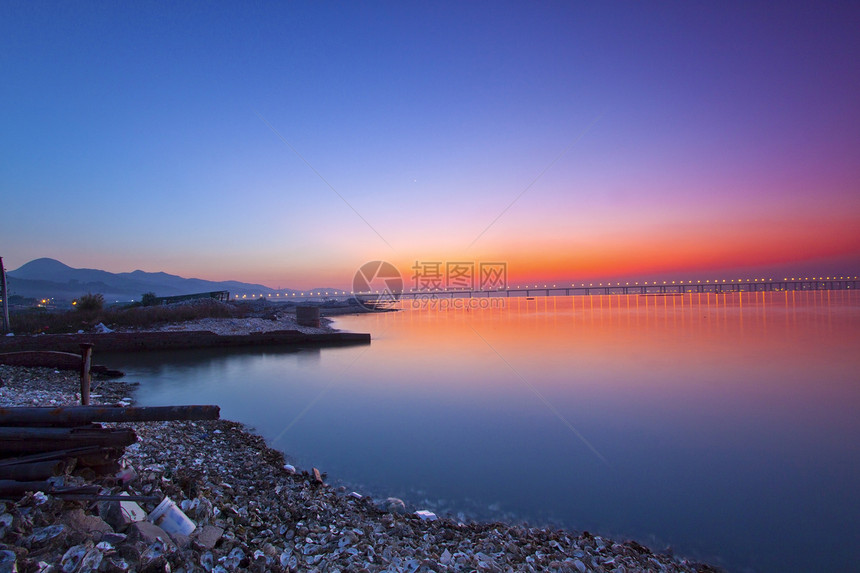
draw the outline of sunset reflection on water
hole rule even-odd
[[[466,509],[479,517],[525,519],[629,537],[738,569],[771,570],[836,569],[858,561],[860,457],[860,294],[848,291],[657,295],[503,298],[501,308],[446,309],[442,304],[415,309],[409,300],[401,312],[337,317],[337,328],[372,333],[372,345],[291,353],[263,349],[252,352],[183,354],[128,357],[129,376],[142,382],[138,397],[142,403],[219,403],[224,417],[247,422],[302,464],[318,466],[341,479],[378,494],[393,494],[440,511]]]

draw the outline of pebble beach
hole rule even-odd
[[[227,420],[119,424],[134,429],[139,441],[125,449],[119,475],[89,480],[101,487],[102,494],[151,496],[156,501],[169,497],[195,525],[190,535],[168,533],[147,522],[133,522],[117,517],[116,503],[63,500],[42,492],[29,492],[18,499],[0,500],[0,571],[62,571],[68,572],[111,571],[181,572],[270,571],[567,571],[571,572],[716,571],[720,569],[672,555],[656,553],[633,540],[613,540],[586,532],[532,527],[522,524],[464,522],[404,504],[397,498],[376,499],[326,482],[325,468],[298,468],[241,424]],[[0,366],[0,407],[73,405],[77,403],[78,374],[49,369]],[[207,330],[225,333],[252,332],[261,327],[285,329],[294,318],[280,317],[277,321],[250,319],[207,319],[207,324],[178,324],[164,329]],[[134,404],[135,380],[93,378],[92,403]],[[65,485],[81,483],[85,477],[70,471],[54,479]],[[157,502],[140,502],[141,511],[149,514],[157,507]],[[325,322],[319,330],[331,329]]]

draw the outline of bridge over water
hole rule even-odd
[[[585,283],[565,285],[540,285],[490,290],[445,289],[403,291],[401,297],[406,298],[462,298],[495,297],[508,298],[515,297],[636,294],[641,295],[660,295],[694,293],[724,293],[790,291],[851,290],[860,288],[860,279],[856,277],[820,277],[822,278],[788,279],[779,280],[767,279],[703,281],[654,281],[645,282]]]

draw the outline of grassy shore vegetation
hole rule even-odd
[[[259,314],[261,305],[269,306],[265,300],[249,302],[226,303],[210,299],[202,299],[191,302],[166,305],[153,305],[145,306],[139,303],[122,307],[105,307],[102,295],[87,294],[81,297],[73,310],[59,311],[50,311],[43,308],[32,308],[12,313],[10,317],[11,331],[19,335],[45,333],[75,333],[81,330],[88,332],[101,322],[110,328],[146,328],[174,322],[181,322],[207,318],[241,318]]]

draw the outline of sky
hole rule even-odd
[[[39,257],[52,257],[74,267],[124,272],[139,269],[214,280],[242,280],[277,288],[348,287],[357,268],[368,261],[388,260],[401,271],[408,286],[416,262],[504,262],[511,283],[657,278],[706,279],[860,273],[860,3],[850,2],[51,2],[5,0],[0,6],[0,253],[8,270]]]

